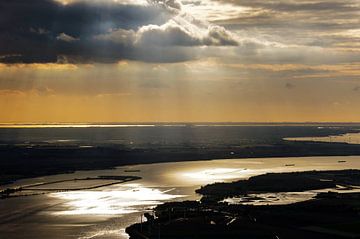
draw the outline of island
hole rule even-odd
[[[286,238],[360,238],[360,191],[358,191],[360,184],[360,170],[342,170],[340,171],[317,171],[286,173],[271,173],[252,177],[247,180],[242,180],[229,183],[217,183],[201,187],[197,192],[203,196],[200,201],[170,202],[158,206],[151,212],[145,213],[145,222],[132,225],[126,229],[131,239],[146,238],[154,239],[161,238],[185,238],[189,239],[196,238],[248,238],[271,238],[275,239]],[[296,203],[276,205],[267,205],[265,201],[263,205],[241,204],[229,204],[223,200],[230,197],[238,197],[267,193],[294,192],[303,192],[315,189],[317,195],[308,200]]]

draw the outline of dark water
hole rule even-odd
[[[140,126],[110,126],[104,127],[100,125],[92,127],[45,127],[45,128],[34,126],[30,128],[0,128],[0,144],[52,144],[57,145],[61,144],[72,145],[107,145],[131,147],[147,147],[154,148],[164,146],[211,146],[251,144],[261,144],[281,142],[284,137],[309,137],[335,135],[351,132],[359,128],[353,125],[334,126],[304,125],[289,126],[277,125],[264,126],[254,125],[239,126],[209,125],[158,126],[154,125]]]

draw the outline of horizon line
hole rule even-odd
[[[169,125],[176,124],[360,124],[360,122],[350,121],[275,121],[271,122],[261,121],[137,121],[129,122],[115,121],[113,122],[0,122],[0,125],[152,125],[171,124]]]

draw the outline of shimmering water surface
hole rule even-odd
[[[347,157],[315,157],[252,159],[241,159],[183,162],[144,165],[121,167],[111,170],[80,171],[72,174],[65,174],[22,180],[10,185],[13,187],[60,180],[66,180],[77,178],[95,177],[101,175],[128,175],[141,176],[142,179],[126,183],[109,186],[91,190],[85,190],[49,193],[41,195],[13,198],[0,201],[0,238],[128,238],[124,231],[127,226],[141,220],[141,215],[145,210],[149,210],[156,205],[166,201],[198,199],[199,195],[195,194],[194,190],[202,185],[222,181],[231,181],[269,172],[282,172],[316,170],[360,169],[360,156],[351,156]],[[279,195],[280,199],[288,200],[294,195]],[[72,182],[65,182],[61,187],[71,187]],[[5,185],[1,188],[9,187]]]

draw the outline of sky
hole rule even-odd
[[[0,0],[0,123],[109,122],[360,122],[360,2],[356,0],[277,0],[91,0]]]

